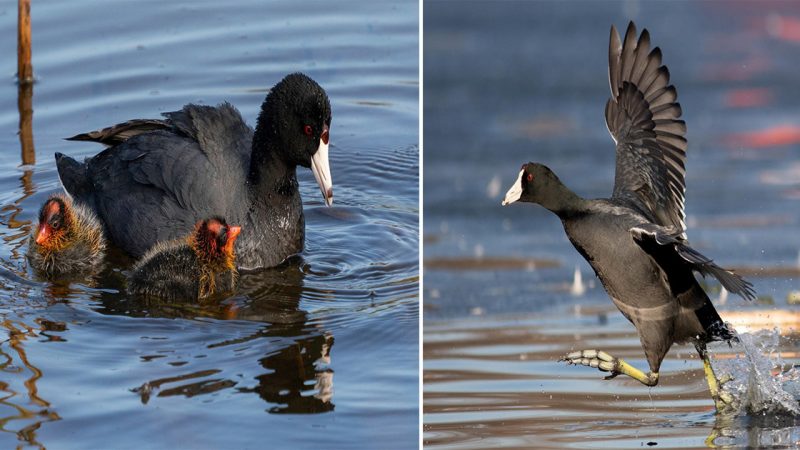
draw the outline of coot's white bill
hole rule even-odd
[[[521,170],[517,179],[512,186],[507,192],[502,204],[504,206],[519,200],[522,194],[522,177],[525,170]]]
[[[329,146],[326,132],[320,140],[320,144],[316,152],[312,157],[311,164],[311,168],[315,178],[319,186],[324,199],[327,206],[331,206],[333,201],[332,180],[328,158],[328,150]]]

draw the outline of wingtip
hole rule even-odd
[[[742,298],[747,301],[753,301],[757,299],[757,295],[752,283],[746,280],[734,271],[728,270],[727,272],[738,282],[739,286],[726,286],[726,289]]]
[[[649,44],[650,40],[650,35],[649,31],[646,28],[641,31],[641,33],[639,37],[639,43],[648,42]]]
[[[746,284],[743,289],[743,293],[740,294],[745,300],[750,301],[754,301],[757,299],[757,295],[751,283],[745,280],[742,281]]]
[[[88,135],[86,133],[83,133],[64,138],[62,139],[69,141],[82,141],[87,140]]]
[[[619,72],[620,59],[622,51],[622,43],[618,32],[615,26],[612,23],[609,40],[609,59],[608,64],[609,82],[612,98],[615,102],[619,94],[619,88],[618,84],[620,75]]]
[[[612,24],[611,26],[609,39],[610,45],[610,53],[617,53],[621,52],[621,38],[616,26]]]
[[[626,40],[629,34],[630,34],[635,37],[637,33],[636,25],[635,25],[634,21],[630,20],[626,30]]]

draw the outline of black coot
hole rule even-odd
[[[56,160],[60,179],[67,192],[93,209],[104,223],[109,240],[135,257],[139,257],[155,244],[184,235],[200,220],[217,215],[242,225],[244,230],[237,244],[238,268],[251,269],[278,265],[288,256],[302,251],[304,243],[304,216],[296,175],[296,166],[311,167],[327,205],[331,204],[333,195],[328,153],[331,107],[325,91],[306,75],[295,73],[287,76],[271,89],[262,105],[255,131],[248,126],[234,107],[226,103],[214,107],[189,104],[179,111],[163,114],[167,118],[134,120],[68,139],[100,142],[111,147],[81,163],[56,152]]]
[[[607,126],[616,144],[616,170],[614,190],[610,199],[585,200],[564,186],[549,168],[535,162],[523,165],[518,177],[504,199],[503,205],[519,201],[538,203],[556,214],[561,220],[569,240],[590,264],[617,307],[636,327],[650,368],[648,375],[601,350],[587,350],[570,353],[563,359],[570,363],[586,365],[610,372],[612,377],[622,373],[650,386],[657,384],[660,364],[673,343],[693,342],[703,359],[710,390],[718,410],[728,407],[733,398],[719,389],[719,382],[713,372],[705,348],[708,341],[735,339],[733,332],[723,323],[714,307],[694,276],[694,272],[716,277],[726,289],[749,299],[755,297],[751,285],[736,274],[721,268],[688,245],[684,220],[685,162],[687,143],[675,88],[669,84],[669,71],[661,63],[661,52],[657,47],[651,51],[649,33],[645,29],[637,40],[635,26],[631,21],[622,44],[616,29],[612,26],[609,53],[609,76],[612,96],[607,102],[605,112]]]

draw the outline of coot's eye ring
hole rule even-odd
[[[309,125],[305,125],[304,128],[304,133],[308,136],[312,136],[313,132],[313,128]]]
[[[527,180],[528,182],[532,181],[534,177],[532,173],[528,173],[527,176]]]

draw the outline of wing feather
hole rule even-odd
[[[661,262],[669,264],[676,260],[665,257],[663,253],[653,251],[651,243],[655,243],[663,249],[669,249],[683,261],[689,264],[691,269],[704,276],[711,276],[715,278],[730,292],[738,295],[747,300],[754,300],[756,295],[751,283],[732,271],[720,267],[712,260],[691,247],[685,240],[680,233],[674,233],[669,230],[654,224],[645,223],[631,228],[630,231],[634,240],[646,251],[656,258],[669,259]]]
[[[245,187],[229,181],[246,179],[253,131],[245,123],[236,109],[226,103],[216,107],[187,105],[180,111],[165,114],[166,120],[137,120],[77,136],[85,140],[92,140],[112,146],[86,161],[86,180],[92,184],[92,203],[103,217],[112,241],[126,244],[125,250],[135,256],[141,255],[156,242],[180,237],[193,228],[194,222],[212,215],[228,215],[235,212],[246,196]]]
[[[685,165],[687,145],[685,124],[680,118],[682,111],[677,99],[677,90],[669,83],[670,75],[668,69],[662,65],[662,53],[658,47],[650,49],[650,34],[644,29],[637,41],[635,25],[631,22],[628,27],[623,41],[612,25],[609,49],[609,81],[611,88],[611,97],[606,105],[605,113],[607,126],[616,144],[617,161],[614,191],[612,198],[634,207],[655,223],[685,232],[684,194],[685,190]]]

